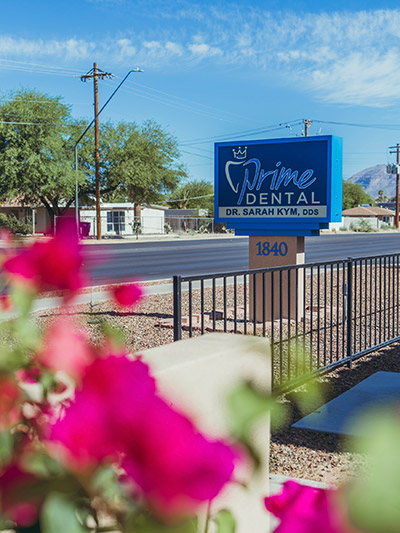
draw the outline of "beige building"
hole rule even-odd
[[[375,206],[360,206],[342,211],[343,220],[342,224],[345,228],[349,228],[351,225],[358,226],[362,220],[367,220],[374,229],[379,229],[383,224],[394,225],[394,217],[395,213],[391,210]]]

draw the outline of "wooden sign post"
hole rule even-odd
[[[268,322],[282,317],[288,319],[296,317],[301,318],[303,314],[303,300],[304,296],[303,285],[303,276],[296,276],[295,271],[287,271],[280,272],[259,274],[255,275],[255,291],[253,277],[250,277],[250,292],[249,315],[251,320],[255,318],[257,322]],[[255,269],[291,265],[304,264],[304,237],[277,237],[269,236],[263,237],[249,236],[249,269]],[[272,292],[275,297],[272,301]]]

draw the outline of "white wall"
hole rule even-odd
[[[119,234],[123,236],[130,236],[134,235],[134,230],[133,226],[134,220],[134,213],[133,204],[120,203],[101,204],[101,223],[102,235],[107,236],[117,236],[116,232],[112,230],[108,232],[107,223],[107,213],[111,211],[123,211],[125,214],[125,230]],[[164,210],[147,207],[142,207],[140,220],[141,226],[140,230],[142,234],[160,234],[164,233]],[[91,224],[89,236],[94,236],[96,233],[96,212],[94,207],[82,208],[80,211],[80,218],[81,222],[88,222]]]
[[[261,390],[269,393],[271,388],[271,364],[269,342],[264,338],[222,333],[213,333],[206,335],[184,340],[142,352],[143,359],[150,367],[157,380],[158,388],[175,408],[181,409],[193,419],[201,431],[214,438],[226,438],[229,434],[229,421],[227,416],[226,401],[227,395],[243,381],[250,381]],[[269,494],[269,456],[270,434],[269,416],[264,416],[252,427],[251,441],[260,458],[260,468],[255,476],[251,478],[249,468],[239,468],[235,476],[237,480],[247,484],[247,489],[237,483],[227,487],[212,503],[210,511],[213,515],[219,510],[225,508],[231,509],[237,521],[236,533],[265,533],[269,531],[269,517],[263,505],[263,497]],[[205,516],[204,512],[199,515],[198,533],[205,533]],[[210,524],[209,533],[216,533],[215,524]]]
[[[381,221],[376,217],[352,217],[344,216],[342,220],[342,226],[348,229],[352,223],[353,227],[354,226],[358,227],[360,222],[360,221],[364,220],[368,221],[372,228],[375,229],[379,229],[381,225]]]
[[[339,231],[339,230],[343,225],[343,216],[342,219],[340,222],[330,222],[329,225],[329,230],[332,231]]]
[[[142,207],[141,212],[141,230],[142,234],[160,234],[164,233],[164,215],[165,211],[163,210],[146,207]]]

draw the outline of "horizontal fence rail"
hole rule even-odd
[[[328,370],[343,364],[351,366],[354,359],[399,340],[399,281],[400,253],[376,257],[350,258],[344,260],[193,276],[174,276],[174,341],[214,331],[269,337],[271,347],[273,389],[280,390],[291,388],[313,374]]]

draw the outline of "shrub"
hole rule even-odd
[[[360,219],[358,226],[358,230],[362,232],[370,232],[374,231],[370,221],[366,219],[362,218],[363,219]]]
[[[12,232],[15,235],[19,234],[20,235],[27,235],[32,233],[32,222],[29,218],[27,222],[19,220],[14,214],[9,215],[3,214],[5,213],[0,213],[0,228],[5,228]]]

